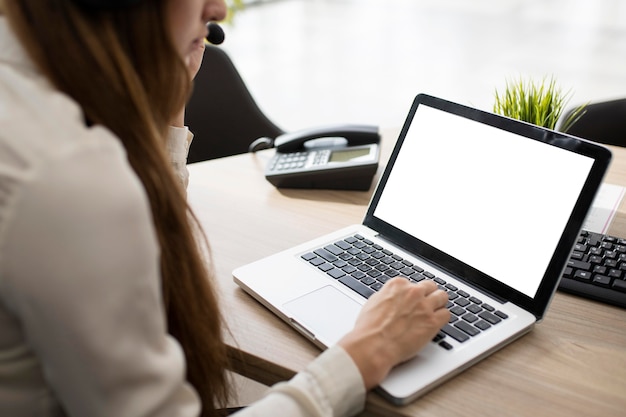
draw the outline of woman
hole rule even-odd
[[[0,0],[0,119],[0,416],[217,416],[228,399],[226,348],[220,336],[224,330],[206,258],[207,248],[198,225],[185,200],[186,154],[191,135],[184,126],[184,106],[193,77],[200,65],[207,22],[225,18],[224,0]],[[395,365],[417,353],[449,318],[446,294],[431,283],[413,285],[399,278],[390,281],[365,305],[353,330],[288,383],[279,384],[263,399],[241,411],[240,415],[353,415],[363,407],[365,390],[375,387]]]

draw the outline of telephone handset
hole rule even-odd
[[[349,190],[368,190],[378,167],[380,134],[377,126],[367,125],[334,125],[291,132],[276,137],[272,145],[278,150],[268,164],[265,174],[268,181],[277,187],[290,188],[342,189]]]

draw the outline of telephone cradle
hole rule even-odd
[[[367,125],[335,125],[287,133],[279,136],[272,142],[277,151],[269,162],[265,171],[266,179],[278,188],[336,189],[366,191],[370,189],[373,178],[378,169],[380,136],[377,126]]]

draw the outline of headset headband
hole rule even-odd
[[[76,3],[84,7],[94,9],[116,9],[128,7],[133,5],[139,2],[141,0],[72,0]]]

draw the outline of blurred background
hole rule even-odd
[[[503,90],[507,80],[554,78],[564,92],[570,91],[570,105],[626,97],[626,0],[245,0],[245,7],[235,13],[231,23],[223,24],[227,39],[221,47],[230,55],[259,106],[277,126],[287,131],[331,123],[368,123],[388,127],[401,127],[414,95],[422,92],[490,111],[493,105],[495,89]]]
[[[626,97],[626,0],[244,0],[245,7],[234,14],[232,22],[223,25],[227,39],[221,46],[231,57],[261,109],[280,127],[287,131],[333,123],[371,123],[386,128],[400,128],[416,93],[423,92],[489,111],[493,108],[495,90],[503,91],[507,80],[531,79],[536,82],[553,77],[564,92],[570,91],[570,107],[585,103]],[[241,405],[259,397],[266,387],[239,377]]]

